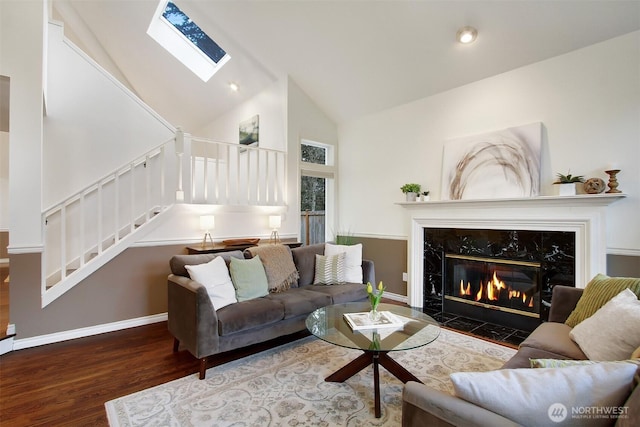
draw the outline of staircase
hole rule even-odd
[[[106,99],[113,110],[109,119],[118,125],[117,137],[136,134],[138,139],[125,141],[127,146],[144,146],[169,130],[175,132],[173,137],[103,176],[63,200],[45,209],[42,214],[43,247],[41,287],[42,307],[47,306],[140,239],[163,221],[171,207],[177,203],[220,205],[244,205],[281,206],[285,205],[286,152],[192,137],[173,127],[63,36],[60,24],[50,24],[48,91],[45,95],[46,111],[50,116],[47,129],[60,132],[60,123],[81,130],[78,134],[91,135],[91,140],[82,142],[102,150],[113,145],[113,135],[105,136],[102,99]],[[63,100],[71,95],[74,106]],[[127,117],[115,118],[122,111],[126,111]],[[101,159],[90,158],[86,161],[99,163]],[[80,86],[85,81],[91,81],[90,85]],[[147,128],[150,134],[143,134]]]

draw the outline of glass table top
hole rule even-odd
[[[369,302],[338,304],[317,309],[306,318],[306,328],[315,336],[334,345],[355,349],[377,351],[392,351],[407,350],[426,345],[439,337],[440,329],[438,322],[422,312],[403,306],[380,303],[377,311],[390,311],[403,322],[403,327],[393,328],[365,329],[353,331],[342,315],[346,313],[368,312],[371,308]]]

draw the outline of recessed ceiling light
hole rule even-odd
[[[476,29],[470,26],[466,26],[462,28],[457,32],[456,38],[460,43],[467,44],[471,43],[475,41],[478,33]]]
[[[230,82],[229,84],[229,88],[233,91],[236,92],[240,89],[239,88],[238,84],[234,83],[235,82]]]

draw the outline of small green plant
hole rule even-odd
[[[416,193],[420,193],[421,188],[420,184],[412,183],[407,183],[409,184],[405,184],[400,188],[403,193],[407,193],[411,192]]]
[[[557,176],[557,181],[553,183],[556,184],[561,184],[576,183],[580,182],[580,183],[584,182],[584,177],[582,176],[572,176],[569,170],[569,174],[565,175],[558,173]]]

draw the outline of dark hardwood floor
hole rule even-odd
[[[166,322],[154,324],[11,352],[0,356],[0,426],[108,426],[104,402],[192,374],[197,375],[200,363],[187,351],[182,349],[176,353],[172,352],[173,338],[168,331]],[[208,367],[228,362],[308,335],[307,331],[210,358]],[[385,300],[384,302],[402,304],[393,301]]]
[[[17,351],[0,356],[0,426],[108,426],[104,405],[106,401],[192,374],[197,374],[199,362],[185,350],[172,353],[173,339],[167,329],[166,322],[149,325]],[[231,352],[212,359],[208,366],[214,366],[308,335],[303,333],[235,352]]]

